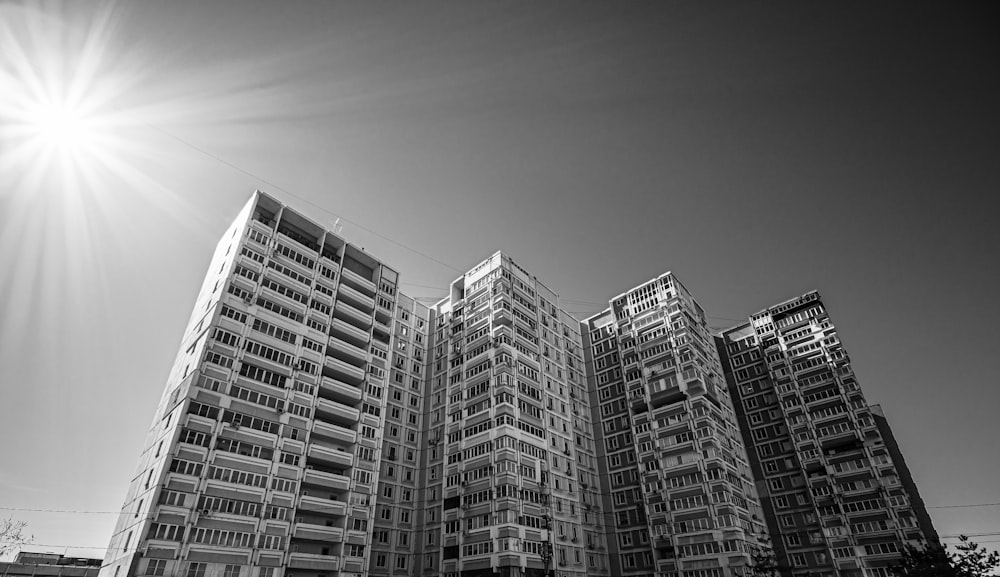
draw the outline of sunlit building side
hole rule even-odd
[[[867,404],[848,358],[819,294],[814,291],[760,311],[742,324],[726,331],[716,340],[747,443],[778,559],[795,575],[853,577],[886,577],[892,574],[888,566],[898,561],[904,544],[938,540],[926,511],[880,407]]]
[[[590,390],[599,444],[601,489],[608,514],[608,537],[613,575],[724,577],[744,574],[755,551],[766,548],[761,539],[766,530],[749,463],[712,337],[708,333],[704,311],[674,274],[666,273],[611,300],[609,309],[584,321],[588,366],[592,367]]]
[[[385,438],[385,431],[396,431],[387,380],[402,378],[409,395],[412,351],[396,355],[402,323],[429,325],[429,311],[398,295],[396,272],[354,245],[264,193],[255,193],[219,242],[174,363],[105,558],[102,576],[165,575],[240,577],[276,577],[292,572],[301,577],[366,571],[382,467],[394,455],[402,464],[417,447],[417,438]],[[392,481],[405,488],[410,483],[405,476]],[[414,325],[412,339],[422,331]]]
[[[425,507],[420,531],[426,567],[440,568],[447,577],[609,575],[608,554],[604,538],[604,518],[599,493],[597,455],[586,390],[585,366],[578,322],[559,307],[559,297],[507,256],[498,252],[450,284],[450,296],[435,305],[430,386],[427,393],[428,433],[423,465],[426,474]]]

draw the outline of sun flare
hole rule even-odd
[[[93,119],[79,106],[66,102],[42,102],[36,104],[28,109],[25,114],[25,122],[46,145],[65,152],[79,152],[94,144],[94,139],[97,128]]]

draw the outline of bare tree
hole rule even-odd
[[[0,557],[20,548],[22,546],[29,543],[33,537],[24,533],[27,525],[25,521],[15,521],[12,517],[4,520],[0,521]]]

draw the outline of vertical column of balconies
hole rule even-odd
[[[297,571],[362,570],[365,544],[368,536],[367,511],[359,516],[356,507],[364,508],[369,501],[374,472],[366,470],[359,456],[364,450],[366,430],[371,437],[378,428],[365,426],[366,386],[369,374],[370,344],[373,324],[375,286],[373,280],[342,265],[348,247],[320,261],[327,270],[335,270],[339,281],[323,322],[327,328],[323,345],[324,356],[316,396],[313,421],[305,454],[306,468],[296,514],[289,568]]]
[[[423,495],[419,490],[417,470],[419,428],[422,423],[423,364],[429,313],[426,308],[404,295],[398,295],[393,319],[385,321],[393,327],[392,344],[385,388],[384,431],[382,441],[380,471],[373,522],[373,538],[368,563],[369,574],[374,575],[405,571],[415,574],[427,566],[418,564],[417,552],[422,544],[423,534],[415,530],[418,524],[417,513],[423,503]],[[395,284],[389,284],[384,279],[380,284],[380,299],[395,299]]]
[[[587,575],[604,575],[610,570],[606,555],[605,522],[601,500],[600,473],[598,465],[599,454],[597,448],[591,410],[591,401],[588,392],[589,383],[586,374],[586,363],[580,322],[561,309],[560,315],[568,375],[569,398],[572,416],[572,432],[575,440],[579,512],[577,518],[581,531],[580,544]]]

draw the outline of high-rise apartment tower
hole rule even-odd
[[[599,460],[603,496],[613,529],[609,537],[614,575],[636,575],[724,577],[742,574],[759,548],[765,526],[747,456],[712,338],[708,332],[704,311],[673,273],[666,273],[613,299],[607,310],[585,321],[585,342],[591,374],[591,400],[596,410],[597,440],[604,457]]]
[[[835,328],[817,291],[768,308],[750,317],[747,322],[724,332],[716,341],[732,396],[738,400],[737,411],[760,491],[778,559],[796,575],[824,577],[888,577],[890,564],[898,561],[904,544],[938,539],[881,408],[868,406]]]
[[[558,296],[503,253],[496,253],[451,284],[449,297],[434,305],[433,349],[429,354],[431,383],[427,395],[428,438],[423,455],[426,509],[421,524],[427,558],[439,556],[443,574],[467,577],[558,575],[562,576],[609,575],[598,480],[597,457],[588,399],[579,323],[559,308]]]

